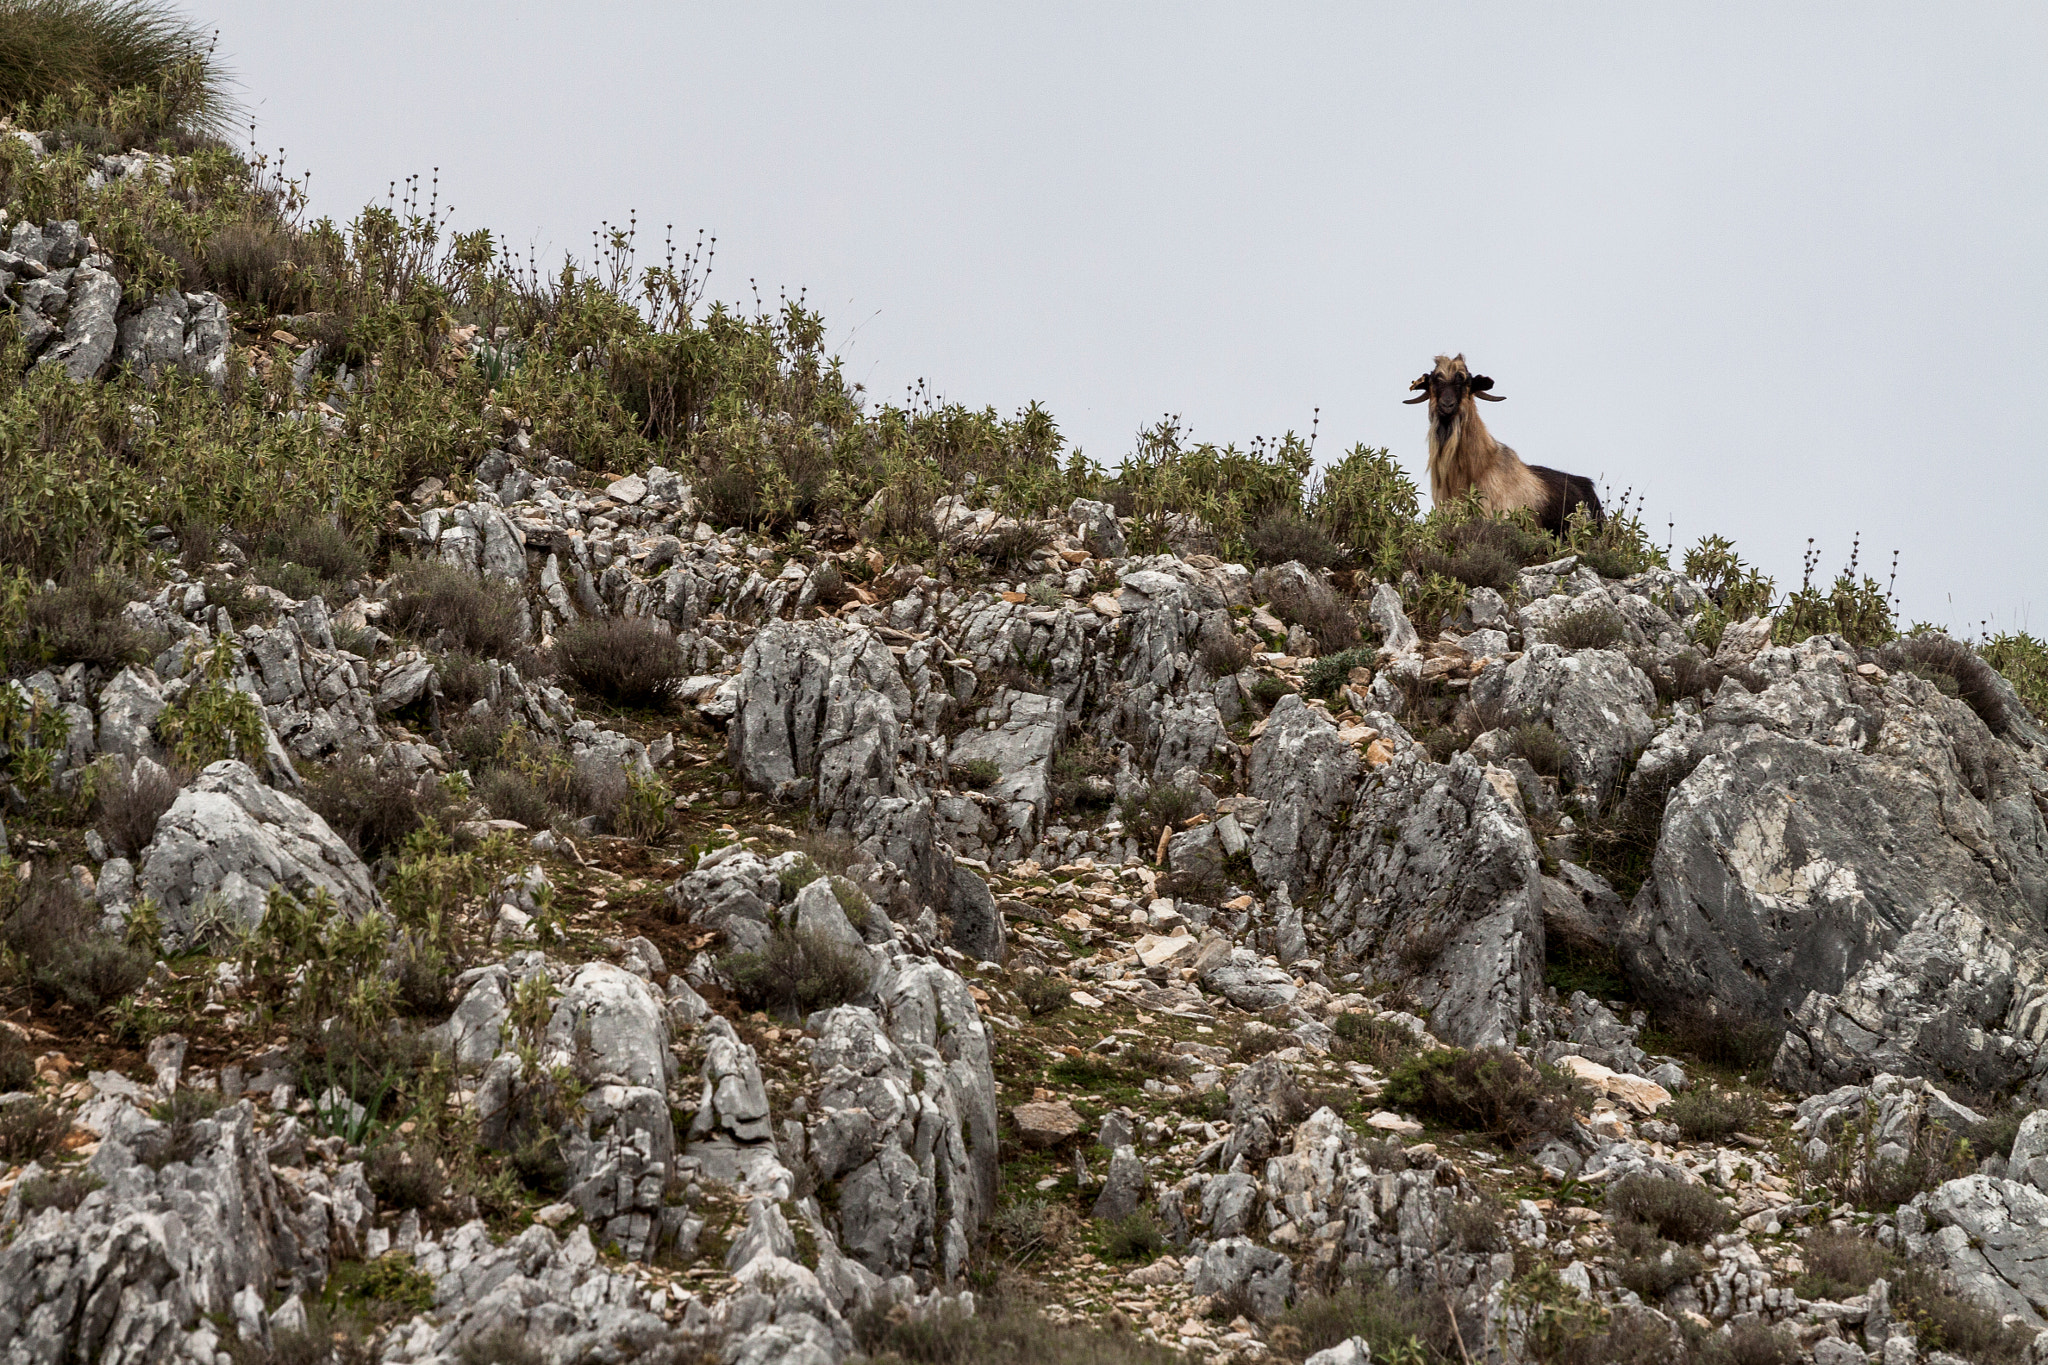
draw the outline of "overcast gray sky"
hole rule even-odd
[[[853,376],[887,399],[921,376],[949,398],[1008,411],[1037,398],[1090,456],[1113,465],[1140,426],[1169,411],[1217,442],[1305,429],[1320,406],[1322,455],[1360,441],[1391,447],[1423,487],[1424,419],[1399,399],[1437,351],[1462,351],[1510,399],[1485,415],[1522,457],[1634,489],[1661,537],[1720,532],[1792,587],[1810,535],[1831,575],[1861,530],[1865,565],[1883,576],[1896,547],[1906,617],[2048,633],[2048,223],[2048,5],[1661,5],[840,5],[512,4],[184,0],[191,14],[216,26],[266,147],[313,171],[314,210],[343,219],[398,177],[436,167],[459,227],[485,226],[555,261],[634,209],[656,256],[664,223],[718,237],[714,295],[808,288]]]

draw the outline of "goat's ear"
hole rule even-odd
[[[1474,391],[1483,392],[1491,389],[1494,382],[1490,377],[1482,375],[1474,375],[1470,377],[1469,386]]]

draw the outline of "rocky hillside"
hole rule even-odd
[[[1066,464],[1048,417],[870,405],[840,381],[801,306],[749,320],[699,306],[686,262],[642,276],[525,278],[417,211],[299,227],[288,186],[217,147],[103,152],[71,125],[6,128],[0,286],[15,319],[0,365],[6,819],[0,901],[0,1358],[9,1361],[1155,1361],[2048,1360],[2048,760],[2038,642],[1900,635],[1868,579],[1783,595],[1711,541],[1672,570],[1626,514],[1560,541],[1468,506],[1424,517],[1385,453],[1360,448],[1310,486],[1307,444],[1219,452],[1161,427],[1120,471]]]

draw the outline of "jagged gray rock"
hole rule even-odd
[[[339,910],[354,917],[379,907],[381,903],[364,864],[318,815],[297,798],[264,785],[245,763],[226,759],[208,766],[164,813],[137,869],[139,889],[159,902],[166,943],[185,943],[216,912],[222,924],[252,930],[260,921],[273,886],[302,898],[324,893]]]

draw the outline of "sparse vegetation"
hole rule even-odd
[[[564,627],[555,636],[555,656],[563,672],[593,694],[619,705],[649,708],[665,705],[688,671],[672,634],[658,623],[645,618],[598,617],[584,619]]]
[[[523,598],[516,586],[477,575],[438,560],[416,559],[397,567],[391,616],[395,628],[421,642],[447,650],[459,650],[482,658],[513,659],[518,655],[525,637]]]
[[[1606,1203],[1608,1213],[1620,1223],[1636,1223],[1673,1242],[1688,1246],[1702,1246],[1713,1236],[1728,1229],[1734,1221],[1730,1212],[1707,1186],[1687,1184],[1639,1172],[1616,1182],[1608,1191]]]
[[[1521,1146],[1541,1134],[1567,1131],[1572,1121],[1572,1105],[1581,1090],[1577,1082],[1552,1068],[1535,1066],[1502,1049],[1444,1050],[1428,1051],[1396,1068],[1383,1094],[1387,1102],[1449,1127],[1481,1133],[1508,1147]]]
[[[1702,1082],[1697,1082],[1673,1100],[1661,1116],[1675,1124],[1686,1138],[1695,1141],[1720,1142],[1734,1133],[1754,1126],[1762,1111],[1750,1092],[1724,1090]]]
[[[1627,627],[1619,613],[1611,607],[1602,604],[1580,607],[1560,617],[1544,631],[1549,641],[1567,650],[1596,649],[1611,649],[1626,639]]]
[[[863,949],[840,943],[822,934],[777,923],[766,947],[758,951],[732,953],[720,961],[722,973],[732,981],[735,993],[750,1008],[763,1008],[801,1018],[816,1010],[851,1002],[867,989],[873,974],[873,962]]]

